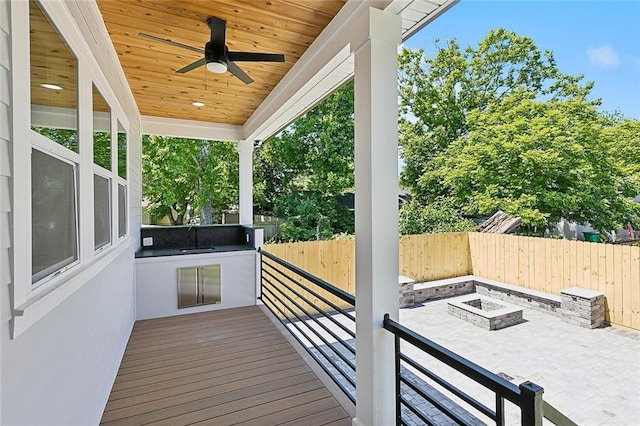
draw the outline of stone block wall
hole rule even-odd
[[[561,291],[561,298],[562,302],[561,317],[563,321],[572,324],[587,328],[598,328],[603,326],[605,320],[604,293],[575,287],[572,287]]]
[[[605,320],[604,293],[573,287],[562,291],[560,296],[472,276],[466,276],[455,278],[422,283],[414,283],[410,278],[400,277],[399,287],[400,291],[400,307],[406,307],[422,302],[460,296],[474,293],[557,316],[568,323],[588,328],[597,328],[603,326]]]
[[[474,284],[473,280],[459,281],[458,282],[451,280],[441,280],[435,282],[414,284],[413,295],[414,300],[413,303],[419,303],[431,300],[435,300],[469,294],[474,292]]]
[[[479,294],[525,307],[560,317],[561,301],[559,297],[551,295],[543,295],[528,289],[522,288],[514,289],[509,286],[495,285],[483,282],[475,281],[475,291]]]
[[[469,295],[454,299],[448,303],[447,309],[448,314],[477,326],[486,330],[497,330],[520,323],[523,319],[523,312],[521,307],[500,305],[495,301],[488,300],[484,298],[479,298],[474,295]]]

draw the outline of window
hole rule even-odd
[[[31,166],[32,194],[32,282],[34,283],[65,268],[78,261],[76,165],[44,153],[33,148]]]
[[[62,272],[79,263],[78,200],[78,167],[79,163],[78,116],[78,92],[77,59],[37,2],[30,1],[29,5],[30,21],[30,89],[31,129],[43,137],[34,134],[31,138],[31,266],[31,282],[35,288]]]
[[[118,184],[118,236],[121,237],[125,236],[127,233],[127,198],[126,187],[122,184]]]
[[[93,155],[95,164],[107,170],[112,170],[111,143],[111,109],[100,92],[94,84],[92,87],[93,113]]]
[[[101,272],[116,258],[126,252],[128,228],[127,136],[125,116],[122,108],[115,108],[113,93],[109,89],[109,80],[91,57],[73,18],[60,2],[31,0],[12,3],[11,11],[16,20],[9,42],[12,51],[25,53],[14,57],[11,73],[15,89],[26,96],[24,102],[12,102],[12,179],[14,219],[12,226],[14,232],[13,271],[12,281],[13,337],[18,336]],[[28,17],[28,25],[22,24]]]
[[[118,119],[117,124],[117,161],[118,197],[118,237],[121,238],[127,235],[128,206],[127,189],[127,132],[122,124]]]
[[[94,202],[94,249],[99,251],[112,243],[112,200],[111,179],[108,172],[112,170],[111,111],[110,107],[94,83],[92,87],[93,127],[93,158],[94,164],[99,167],[94,167],[94,188],[93,192]]]
[[[78,74],[77,59],[56,29],[52,25],[40,6],[32,0],[29,4],[30,18],[30,82],[31,104],[31,128],[50,140],[63,146],[73,152],[78,153]]]
[[[102,248],[111,243],[111,205],[110,201],[111,197],[111,183],[109,179],[95,173],[94,178],[94,248],[97,250]]]
[[[119,178],[126,179],[127,177],[127,134],[122,124],[118,120],[117,125],[118,125],[117,134],[118,170],[117,170]]]

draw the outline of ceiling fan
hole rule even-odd
[[[211,32],[210,41],[206,43],[204,49],[197,48],[167,39],[140,32],[139,36],[197,52],[204,55],[204,58],[194,62],[176,71],[178,73],[185,73],[201,66],[205,65],[208,70],[215,73],[223,73],[228,71],[246,84],[254,82],[235,62],[284,62],[285,58],[283,54],[260,53],[252,52],[239,52],[229,51],[225,43],[226,38],[226,21],[212,16],[206,20]]]

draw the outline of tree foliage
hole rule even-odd
[[[476,226],[473,220],[462,217],[457,210],[441,202],[426,205],[422,205],[412,199],[410,202],[404,205],[400,211],[399,218],[399,231],[401,235],[422,234],[427,233],[472,231]]]
[[[637,180],[629,176],[631,172],[620,160],[619,138],[613,135],[632,134],[635,125],[622,121],[618,123],[596,111],[600,101],[587,98],[594,83],[580,84],[582,77],[560,73],[550,52],[540,52],[531,39],[501,29],[491,31],[477,46],[463,49],[453,40],[440,47],[433,58],[425,58],[422,50],[403,50],[399,57],[401,106],[400,137],[401,152],[406,165],[401,176],[401,182],[414,196],[413,210],[430,205],[446,206],[459,214],[450,220],[458,224],[462,214],[489,215],[500,209],[523,218],[523,227],[542,233],[550,223],[561,218],[590,223],[598,229],[613,229],[630,220],[637,221],[638,210],[630,197],[638,193]]]
[[[286,221],[281,228],[281,239],[289,241],[330,238],[333,234],[345,232],[353,233],[353,215],[346,206],[339,203],[339,196],[353,191],[354,182],[353,83],[348,83],[306,113],[277,135],[267,140],[254,151],[254,198],[263,211],[272,212]]]
[[[211,224],[213,217],[220,217],[222,211],[238,204],[238,152],[235,144],[228,142],[189,139],[144,135],[143,140],[143,196],[149,203],[148,208],[155,217],[169,216],[172,224],[184,224],[185,216],[189,205],[196,214],[201,216],[201,224]]]

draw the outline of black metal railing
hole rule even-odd
[[[397,414],[396,423],[400,425],[409,423],[404,413],[416,417],[426,424],[434,424],[432,414],[427,414],[416,402],[405,397],[401,388],[410,389],[431,407],[443,414],[457,424],[468,424],[472,422],[449,404],[445,404],[432,392],[427,391],[415,381],[408,378],[408,369],[402,367],[403,362],[419,373],[494,421],[498,425],[505,425],[505,399],[520,408],[522,425],[541,425],[543,414],[543,389],[534,383],[524,382],[518,386],[462,357],[416,333],[385,315],[383,327],[395,335],[396,367],[396,409]],[[407,342],[427,354],[466,376],[495,394],[495,409],[488,407],[401,352],[401,341]]]
[[[355,297],[317,277],[268,252],[261,250],[261,299],[267,308],[271,311],[327,373],[351,401],[355,402]]]

